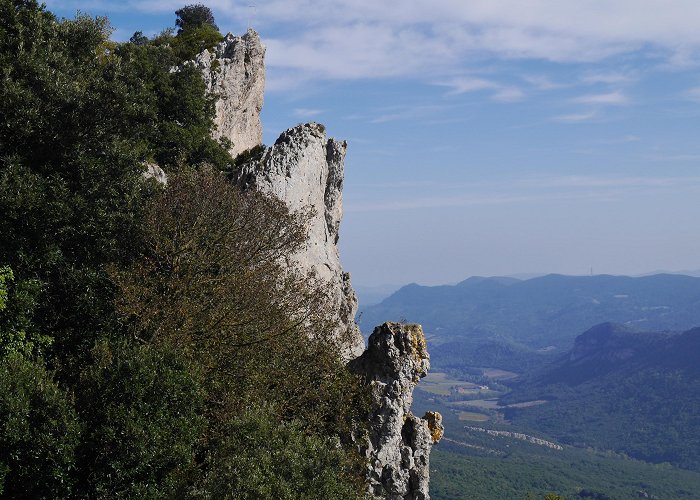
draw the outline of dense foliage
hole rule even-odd
[[[179,31],[167,30],[151,39],[137,32],[127,44],[110,42],[108,21],[81,16],[73,20],[58,20],[34,0],[0,0],[0,214],[0,495],[37,498],[98,497],[256,497],[269,494],[282,498],[300,498],[319,490],[327,498],[348,498],[363,490],[358,481],[361,460],[337,438],[352,427],[363,410],[363,389],[338,358],[339,347],[331,340],[325,285],[313,275],[301,275],[282,265],[304,242],[306,214],[291,214],[275,199],[240,192],[225,179],[235,163],[225,144],[212,140],[214,103],[195,67],[181,63],[222,38],[209,10],[196,4],[177,11]],[[167,187],[143,176],[147,166],[156,164],[169,174]]]

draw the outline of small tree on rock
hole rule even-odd
[[[209,25],[218,31],[219,29],[215,22],[214,16],[211,9],[202,4],[191,4],[177,10],[175,13],[177,17],[176,24],[179,29],[178,34],[188,30],[198,28],[204,25]]]

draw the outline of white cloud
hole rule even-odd
[[[525,180],[521,182],[525,186],[541,188],[569,188],[573,189],[596,188],[611,188],[670,187],[694,185],[700,184],[700,177],[624,177],[602,176],[560,176],[556,177],[551,177]]]
[[[700,3],[696,0],[547,0],[435,0],[428,2],[421,0],[268,0],[251,11],[250,0],[202,0],[215,11],[219,25],[224,29],[233,24],[240,27],[250,19],[261,32],[268,46],[268,64],[271,70],[282,69],[297,73],[296,80],[301,82],[308,78],[339,79],[406,77],[425,79],[464,73],[483,58],[532,59],[560,62],[598,62],[611,56],[644,52],[673,66],[700,59],[700,31],[696,28],[700,15]],[[181,0],[48,0],[49,7],[154,13],[171,13],[182,5]],[[598,75],[600,83],[615,83],[616,75]],[[292,76],[286,75],[285,83],[292,81]],[[503,99],[508,93],[493,96]]]
[[[637,79],[629,73],[617,72],[602,72],[598,71],[596,72],[587,72],[579,79],[582,83],[591,85],[596,84],[602,84],[617,85],[631,83]]]
[[[348,197],[345,204],[346,210],[352,212],[396,210],[412,210],[430,208],[461,207],[467,206],[536,203],[555,201],[590,200],[618,200],[630,197],[648,197],[663,192],[676,192],[683,190],[695,193],[700,191],[700,177],[651,177],[579,176],[544,176],[540,177],[515,179],[487,184],[483,183],[464,185],[447,184],[439,187],[443,192],[459,190],[459,194],[436,196],[417,196],[413,194],[417,186],[410,184],[391,184],[395,198],[380,201],[355,199]],[[411,196],[405,196],[405,190],[411,193]]]
[[[469,92],[498,88],[501,86],[496,82],[480,78],[468,77],[456,77],[445,81],[436,83],[438,85],[445,86],[451,88],[447,95],[456,95]]]
[[[471,92],[488,90],[492,92],[491,99],[501,102],[513,102],[521,100],[525,97],[525,93],[517,87],[505,85],[495,81],[476,77],[455,77],[442,82],[436,82],[436,85],[445,86],[451,89],[446,95],[457,95]]]
[[[584,95],[573,99],[573,102],[582,104],[597,105],[623,105],[628,103],[628,98],[620,91],[611,92],[602,94],[594,94]]]
[[[589,111],[589,112],[569,114],[565,115],[560,115],[553,118],[554,121],[565,123],[576,123],[588,121],[596,118],[597,114],[595,111]]]
[[[394,107],[383,110],[383,113],[375,117],[370,120],[371,123],[382,123],[421,118],[437,114],[438,114],[445,109],[440,106],[430,106],[410,105],[408,106]]]
[[[687,98],[694,101],[700,102],[700,87],[696,87],[688,90],[686,93]]]
[[[559,89],[567,87],[571,85],[555,82],[551,80],[548,76],[544,75],[526,75],[521,78],[532,87],[537,90],[546,91]]]
[[[309,118],[317,116],[323,113],[324,111],[319,109],[299,108],[295,108],[292,112],[295,117],[304,118]]]
[[[506,87],[499,90],[493,95],[493,99],[497,101],[504,102],[513,102],[522,100],[525,96],[525,93],[521,90],[517,88],[513,87]]]

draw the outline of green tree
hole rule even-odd
[[[18,353],[28,357],[42,354],[51,344],[51,338],[39,333],[32,320],[33,315],[41,289],[40,283],[35,280],[25,280],[15,284],[14,274],[9,266],[2,266],[0,270],[0,359],[12,353]]]
[[[29,360],[17,353],[12,353],[0,360],[0,494],[5,498],[70,498],[73,492],[75,460],[75,451],[79,437],[79,424],[70,396],[58,387],[42,363]]]
[[[143,204],[154,188],[141,179],[145,161],[155,161],[167,170],[180,168],[186,164],[211,164],[222,169],[232,161],[224,146],[211,139],[214,110],[212,97],[207,95],[200,74],[191,66],[170,73],[178,58],[166,43],[114,44],[108,40],[110,29],[107,20],[84,17],[60,21],[34,1],[0,0],[0,112],[4,125],[0,133],[0,251],[0,261],[11,266],[18,283],[37,279],[44,288],[33,319],[41,334],[54,339],[49,364],[61,359],[59,376],[73,377],[88,358],[95,341],[120,328],[114,316],[114,288],[105,271],[108,264],[124,265],[140,254],[140,228]]]
[[[199,53],[206,49],[210,49],[224,38],[215,22],[212,11],[207,7],[201,4],[195,4],[183,7],[175,12],[177,17],[176,24],[179,28],[177,34],[172,40],[172,46],[179,59],[182,61],[192,59]]]
[[[364,489],[350,473],[354,465],[336,442],[330,439],[307,433],[303,424],[296,422],[280,423],[262,408],[239,415],[222,428],[221,439],[207,457],[207,473],[202,488],[212,498],[228,499],[232,498],[245,499],[272,498],[283,500],[304,499],[343,499],[364,498]]]
[[[140,342],[176,349],[202,370],[207,394],[207,411],[213,436],[222,435],[220,428],[250,407],[259,407],[263,402],[279,423],[291,421],[303,422],[306,432],[322,439],[351,431],[368,411],[364,388],[339,359],[340,347],[331,332],[332,320],[327,287],[312,274],[305,276],[287,265],[305,240],[306,215],[289,213],[279,200],[256,193],[242,193],[226,181],[222,173],[212,171],[182,172],[171,178],[166,189],[153,200],[145,218],[146,254],[126,270],[114,269],[112,276],[119,290],[119,310]]]
[[[179,27],[180,31],[197,28],[203,25],[207,25],[212,27],[218,31],[219,29],[215,22],[214,16],[211,9],[202,4],[191,4],[179,9],[175,13],[177,17],[176,24]]]
[[[82,491],[96,497],[121,497],[134,498],[172,497],[184,491],[188,483],[196,477],[196,454],[205,430],[204,405],[204,393],[196,371],[176,351],[150,346],[99,343],[94,350],[95,363],[82,372],[78,394],[78,407],[86,429],[79,451]]]
[[[310,413],[310,422],[336,421],[343,413],[337,405],[348,403],[352,389],[343,394],[342,383],[354,384],[338,357],[339,347],[333,335],[328,286],[312,274],[302,274],[287,264],[305,241],[307,214],[290,214],[281,201],[258,193],[243,193],[227,182],[222,174],[210,170],[173,176],[162,194],[154,198],[145,217],[144,237],[147,249],[145,256],[126,270],[114,269],[112,276],[120,292],[118,306],[125,319],[133,325],[134,335],[145,342],[170,346],[190,355],[202,369],[212,372],[210,389],[224,414],[235,414],[249,401],[276,401],[280,415],[297,415],[304,410]]]

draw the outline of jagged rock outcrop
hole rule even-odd
[[[342,216],[342,191],[344,175],[344,160],[347,146],[346,142],[327,138],[324,127],[314,122],[294,127],[282,133],[273,146],[266,149],[260,158],[243,165],[236,174],[237,182],[245,189],[255,189],[275,196],[286,203],[291,212],[312,209],[313,215],[309,222],[308,239],[304,248],[295,258],[297,267],[303,271],[313,270],[324,280],[330,283],[334,296],[332,298],[337,315],[336,335],[346,340],[347,349],[343,354],[348,359],[358,356],[364,348],[364,343],[360,332],[354,321],[357,310],[357,299],[350,282],[350,275],[344,272],[340,263],[338,248],[339,227]]]
[[[233,176],[242,189],[254,189],[278,197],[292,212],[312,210],[306,246],[295,257],[294,265],[303,272],[312,270],[331,285],[337,326],[336,335],[345,341],[344,358],[350,360],[351,369],[365,377],[372,391],[373,408],[370,418],[368,435],[356,438],[357,445],[368,459],[369,494],[391,499],[428,499],[429,455],[432,445],[443,436],[442,416],[430,411],[421,419],[410,412],[413,391],[420,378],[427,374],[430,363],[421,326],[388,323],[376,328],[364,353],[364,341],[354,321],[358,303],[348,275],[341,267],[337,245],[342,214],[342,193],[346,142],[327,138],[324,126],[314,122],[296,126],[282,133],[275,144],[251,156],[247,162],[239,166]],[[217,137],[228,137],[233,143],[232,156],[261,145],[260,113],[263,101],[264,71],[263,61],[265,50],[256,32],[250,30],[242,38],[230,35],[211,52],[205,51],[193,62],[200,68],[209,91],[219,96],[216,111]]]
[[[413,391],[419,380],[426,375],[429,368],[429,356],[426,349],[426,340],[421,326],[396,323],[385,323],[375,329],[369,339],[367,349],[361,356],[350,362],[349,367],[368,381],[372,392],[372,412],[369,425],[369,436],[358,445],[369,461],[368,472],[371,494],[387,499],[429,499],[429,455],[433,443],[439,441],[443,433],[442,418],[439,413],[429,412],[421,419],[410,412]]]
[[[232,145],[229,151],[233,157],[262,143],[262,130],[260,115],[263,105],[265,78],[264,60],[265,48],[256,32],[250,28],[246,34],[240,37],[229,34],[211,51],[205,50],[196,57],[193,63],[201,70],[208,92],[217,96],[215,124],[216,125],[215,138],[225,137],[230,140]]]

